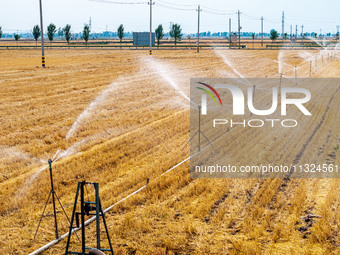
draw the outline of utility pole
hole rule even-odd
[[[296,29],[295,38],[297,41],[298,35],[298,29],[296,24]]]
[[[290,38],[292,41],[292,25],[290,25]]]
[[[152,55],[152,5],[155,4],[151,1],[153,0],[150,0],[149,4],[150,6],[150,42],[149,55]]]
[[[263,21],[264,19],[262,15],[261,20],[261,46],[263,46]]]
[[[44,41],[43,28],[43,24],[42,7],[42,0],[40,0],[40,19],[41,35],[41,42],[42,58],[42,67],[45,68],[45,60],[44,45]]]
[[[231,48],[231,18],[229,18],[229,48]]]
[[[241,44],[240,39],[241,28],[242,28],[240,24],[240,16],[241,12],[238,10],[238,30],[239,44],[239,50],[241,48]]]
[[[90,16],[89,21],[89,28],[91,32],[92,30],[92,20]]]
[[[284,10],[282,13],[282,38],[284,38]]]
[[[301,34],[304,39],[304,32],[303,34],[304,26],[303,24],[301,27]]]
[[[198,25],[197,40],[197,53],[199,53],[199,42],[200,26],[200,13],[202,10],[201,8],[200,10],[200,5],[198,5],[198,9],[196,10],[198,13]]]

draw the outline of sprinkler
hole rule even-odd
[[[211,142],[210,141],[201,130],[201,106],[199,105],[197,105],[198,109],[198,121],[199,119],[198,129],[195,133],[184,146],[182,149],[182,151],[197,134],[198,134],[198,152],[202,151],[201,150],[200,144],[201,144],[200,140],[200,136],[202,135],[213,149],[216,154],[216,151],[213,146]]]
[[[53,161],[50,159],[49,158],[48,162],[50,174],[51,188],[50,192],[49,193],[48,198],[46,202],[41,216],[35,233],[34,238],[35,239],[37,234],[43,217],[45,213],[46,208],[49,202],[49,200],[52,194],[52,201],[54,218],[55,232],[56,239],[59,239],[60,237],[58,233],[58,227],[56,210],[56,206],[55,201],[57,200],[65,215],[69,222],[70,222],[68,217],[54,189],[53,178],[52,169],[52,165]]]
[[[51,187],[52,198],[53,206],[54,215],[55,225],[55,231],[56,239],[60,238],[59,237],[58,232],[57,217],[56,215],[55,198],[55,194],[53,182],[52,165],[52,161],[50,158],[48,161],[50,173]]]
[[[83,181],[78,183],[74,205],[69,230],[68,238],[66,248],[65,255],[70,254],[83,254],[81,255],[90,254],[105,254],[101,251],[109,251],[113,255],[113,250],[109,233],[105,218],[105,214],[103,210],[99,196],[99,184],[90,182]],[[95,233],[96,239],[96,248],[91,248],[86,245],[86,233],[85,228],[86,224],[85,217],[88,216],[95,216],[96,224],[96,229]],[[71,238],[74,228],[81,229],[81,252],[70,251]],[[106,235],[109,245],[109,249],[101,248],[101,235],[100,222],[101,217],[104,225]],[[91,185],[94,189],[94,201],[89,201],[89,198],[85,199],[85,195],[86,185]],[[76,212],[78,203],[80,202],[80,212]],[[76,221],[76,225],[74,227],[74,221]],[[89,253],[85,252],[90,249]]]
[[[315,68],[317,68],[317,57],[315,57]]]

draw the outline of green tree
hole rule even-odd
[[[18,45],[18,40],[20,39],[20,35],[19,34],[15,34],[14,36],[16,43],[17,41],[17,47]]]
[[[64,35],[67,42],[69,45],[70,38],[71,40],[71,25],[67,24],[63,29]]]
[[[120,43],[122,43],[122,40],[124,36],[124,27],[122,23],[118,28],[117,31],[118,36],[120,40]]]
[[[288,35],[289,34],[285,33],[283,35],[283,40],[287,39]]]
[[[60,26],[58,29],[58,33],[57,33],[59,38],[62,38],[64,34],[63,31],[63,30]]]
[[[317,38],[317,33],[314,33],[314,38]]]
[[[164,36],[163,26],[161,24],[159,25],[158,26],[155,31],[155,35],[157,40],[157,44],[159,47],[160,41]]]
[[[83,31],[82,36],[86,43],[86,47],[90,36],[90,29],[88,25],[85,25]]]
[[[274,41],[278,38],[278,32],[274,29],[273,28],[270,32],[270,38],[273,42]]]
[[[170,32],[170,37],[174,38],[174,40],[175,46],[176,46],[178,39],[179,41],[182,37],[183,36],[181,26],[178,24],[173,24]]]
[[[255,37],[255,33],[252,33],[251,36],[252,36],[253,44],[253,50],[254,48],[254,43]]]
[[[0,38],[2,38],[3,30],[2,32],[2,27],[0,25]]]
[[[39,25],[35,25],[33,28],[33,36],[36,42],[36,47],[37,45],[37,41],[41,35],[41,31]]]
[[[57,30],[56,31],[56,27],[52,22],[47,28],[47,34],[50,41],[51,42],[53,41],[54,37],[55,34]]]
[[[191,41],[190,41],[191,39],[191,35],[189,34],[188,33],[187,38],[189,41],[189,45],[191,48]]]

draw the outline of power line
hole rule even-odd
[[[219,15],[225,15],[223,16],[228,15],[230,14],[226,13],[221,13],[223,12],[220,13],[207,10],[203,10],[203,12],[210,14]]]
[[[158,6],[162,8],[177,10],[186,11],[194,11],[197,9],[188,9],[176,7],[170,6],[160,3],[156,3],[156,6]]]
[[[256,17],[243,13],[241,14],[244,16],[249,18],[248,19],[258,20],[261,18]]]
[[[208,10],[204,10],[202,11],[209,14],[218,15],[224,15],[222,16],[231,15],[236,13],[238,12],[216,12]]]
[[[162,0],[158,0],[158,2],[163,3],[168,5],[183,6],[190,7],[194,7],[197,5],[189,4],[183,4],[173,3]]]
[[[206,9],[208,9],[212,11],[221,12],[226,12],[221,10],[208,7],[209,6],[201,5]],[[238,11],[236,10],[230,10],[230,12],[234,13]]]

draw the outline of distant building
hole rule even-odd
[[[231,46],[237,46],[238,40],[237,34],[235,33],[234,32],[231,38]]]
[[[148,32],[133,32],[133,45],[136,46],[149,46],[150,44],[150,33]],[[155,46],[155,33],[152,33],[152,46]]]

